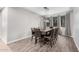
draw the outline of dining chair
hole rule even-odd
[[[53,44],[57,44],[56,43],[58,36],[59,32],[59,28],[55,28],[54,31],[53,38],[54,36]]]
[[[59,32],[59,28],[56,28],[55,31],[54,36],[56,40],[57,40],[57,39]]]
[[[32,36],[31,40],[32,42],[33,38],[35,38],[35,28],[31,28],[31,30]]]
[[[41,38],[41,34],[42,34],[40,30],[41,29],[35,29],[35,45],[39,39],[40,42]]]
[[[54,32],[54,30],[53,28],[50,32],[50,36],[44,36],[45,39],[48,39],[48,42],[52,49],[53,39],[54,41],[54,34],[53,36]]]

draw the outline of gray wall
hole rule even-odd
[[[74,9],[73,7],[73,23],[72,27],[74,27],[72,29],[74,30],[72,31],[73,33],[74,40],[79,50],[79,7],[75,7]]]
[[[40,20],[41,22],[40,17],[39,15],[38,17],[38,15],[31,12],[25,9],[21,8],[8,8],[8,42],[15,41],[19,39],[20,39],[31,36],[31,28],[34,27],[39,27],[40,25]]]
[[[7,42],[7,18],[8,8],[4,8],[1,13],[2,22],[2,26],[1,31],[2,32],[1,34],[1,38],[6,44]]]
[[[0,38],[1,40],[1,34],[2,22],[2,17],[1,16],[2,16],[0,11]]]

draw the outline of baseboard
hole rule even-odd
[[[19,39],[14,40],[9,42],[6,43],[9,44],[16,42],[20,40],[24,40],[23,39],[31,37],[31,35],[29,36],[23,37]]]
[[[60,34],[61,35],[65,37],[67,37],[72,38],[77,48],[77,49],[79,53],[79,49],[77,45],[78,44],[76,44],[73,36],[64,35]]]
[[[78,51],[79,53],[79,47],[77,45],[75,40],[73,39],[76,39],[72,36],[70,37],[72,37],[75,44]]]
[[[78,51],[79,53],[79,49],[76,43],[74,44],[76,45]]]
[[[2,39],[1,37],[2,43],[3,41],[6,45],[7,44],[7,40],[6,42],[7,39]]]
[[[72,36],[66,35],[59,34],[59,35],[66,37],[74,38]]]
[[[79,48],[78,51],[79,53]]]

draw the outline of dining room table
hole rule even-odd
[[[42,34],[41,33],[42,38],[45,36],[49,35],[51,30],[53,30],[51,28],[47,28],[45,29],[40,29],[40,30]]]
[[[41,35],[42,41],[44,44],[48,44],[48,42],[51,42],[49,41],[51,40],[46,38],[51,36],[51,32],[54,28],[55,29],[59,27],[54,27],[52,28],[40,29],[40,30],[42,34]],[[52,31],[55,32],[55,31],[56,30]]]
[[[44,36],[50,36],[50,34],[51,30],[56,28],[58,27],[55,27],[51,28],[41,29],[40,28],[41,34],[42,32],[41,37],[44,38]]]
[[[50,33],[52,29],[51,28],[47,28],[45,29],[40,29],[41,32],[41,36],[42,40],[40,40],[44,43],[42,44],[45,44],[50,41],[44,37],[46,36],[50,36]]]

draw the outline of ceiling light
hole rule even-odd
[[[49,10],[49,8],[47,7],[42,7],[46,10]]]

